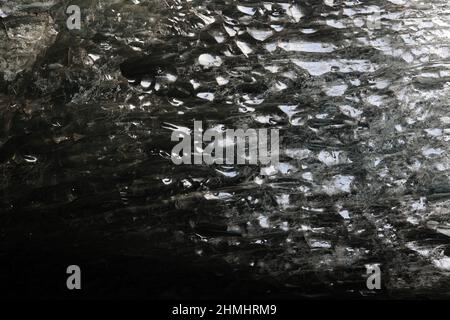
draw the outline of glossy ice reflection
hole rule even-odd
[[[254,275],[274,276],[282,286],[301,288],[305,277],[314,273],[320,295],[336,288],[351,290],[345,285],[359,283],[365,263],[381,263],[391,293],[412,289],[425,292],[444,280],[450,264],[447,230],[450,226],[449,191],[449,125],[448,108],[450,93],[450,5],[444,0],[250,2],[246,1],[116,1],[87,1],[93,18],[75,38],[62,29],[53,47],[59,49],[45,57],[30,87],[40,95],[23,103],[20,120],[7,120],[9,128],[2,136],[4,156],[2,164],[3,180],[2,210],[10,213],[18,207],[30,212],[58,206],[76,214],[83,211],[80,223],[96,223],[113,234],[116,228],[149,235],[165,230],[160,246],[173,251],[182,241],[186,254],[202,252],[196,259],[219,257],[232,266],[250,266]],[[277,166],[174,166],[170,160],[170,131],[180,129],[189,133],[195,120],[201,120],[211,128],[280,128],[281,158]],[[33,130],[38,122],[41,134],[26,144],[11,144]],[[33,191],[46,189],[52,201],[35,197]],[[56,63],[64,64],[66,71],[49,68]],[[27,192],[24,199],[15,193],[21,187]],[[415,277],[409,277],[409,270],[414,270]]]

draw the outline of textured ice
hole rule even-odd
[[[123,283],[141,283],[146,295],[186,297],[236,296],[237,291],[263,296],[310,297],[348,296],[449,297],[450,161],[449,153],[450,41],[449,2],[444,0],[322,1],[290,1],[278,2],[74,0],[86,16],[79,31],[67,30],[63,2],[1,1],[0,11],[0,170],[1,178],[0,209],[0,256],[7,262],[0,273],[12,272],[23,277],[45,279],[62,271],[55,266],[62,256],[79,257],[101,278],[109,270],[132,270]],[[172,130],[192,134],[193,120],[203,120],[204,129],[275,128],[280,130],[280,164],[267,166],[207,165],[175,166],[170,159]],[[370,293],[366,286],[365,265],[380,264],[383,290]],[[379,6],[380,25],[368,23]],[[134,290],[117,288],[114,294],[127,295]],[[97,279],[87,285],[95,291]],[[47,264],[35,263],[51,256]]]

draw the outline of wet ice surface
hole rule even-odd
[[[284,296],[324,297],[344,293],[351,296],[434,297],[448,295],[450,266],[449,173],[449,149],[450,9],[446,0],[260,2],[256,1],[116,1],[71,1],[81,6],[86,16],[80,31],[66,30],[64,10],[57,4],[49,10],[57,25],[58,37],[33,67],[20,73],[13,82],[10,73],[2,79],[1,110],[1,229],[3,257],[22,256],[26,246],[43,246],[49,252],[91,247],[123,257],[146,257],[155,253],[177,257],[207,270],[209,265],[221,264],[244,275],[232,281],[270,283],[270,292]],[[194,120],[201,120],[210,128],[280,128],[281,156],[278,166],[240,166],[172,165],[170,135],[173,129],[192,130]],[[383,291],[367,291],[365,274],[368,263],[381,265]],[[163,295],[183,295],[175,289],[163,287]],[[193,285],[201,297],[202,282]],[[380,9],[380,20],[372,17]],[[85,263],[102,264],[95,259]]]

